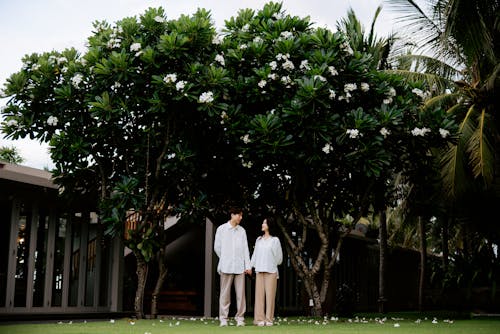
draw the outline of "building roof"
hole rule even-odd
[[[47,171],[29,167],[19,165],[11,164],[0,160],[0,179],[4,179],[48,188],[56,189],[59,187],[52,182],[52,174]]]

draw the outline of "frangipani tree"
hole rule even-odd
[[[226,134],[226,141],[235,147],[237,160],[247,171],[242,189],[247,195],[248,203],[258,210],[268,210],[277,215],[294,268],[303,281],[309,298],[313,301],[316,314],[322,314],[332,269],[341,244],[342,236],[339,232],[339,220],[348,214],[359,217],[361,210],[373,203],[375,194],[382,203],[391,195],[388,177],[394,172],[409,173],[430,159],[430,148],[445,145],[454,131],[454,124],[440,109],[421,113],[422,93],[418,86],[409,86],[398,77],[374,71],[370,54],[352,50],[342,34],[319,28],[313,28],[308,18],[292,17],[283,12],[280,4],[268,3],[261,11],[241,10],[237,16],[227,21],[214,62],[219,67],[227,72],[230,84],[217,91],[211,92],[215,100],[209,105]],[[307,244],[312,232],[317,243],[312,246]]]
[[[125,243],[133,252],[137,260],[138,286],[135,301],[135,310],[138,317],[142,316],[142,303],[148,263],[165,248],[164,223],[166,216],[183,213],[184,219],[204,208],[204,187],[207,183],[207,175],[221,175],[210,171],[210,162],[224,160],[224,146],[207,144],[207,138],[215,143],[219,137],[207,123],[208,114],[201,112],[207,102],[205,89],[217,84],[217,70],[213,71],[208,63],[212,58],[214,29],[208,12],[202,9],[191,15],[168,21],[162,8],[148,10],[138,18],[134,17],[125,18],[113,25],[103,22],[95,22],[93,35],[88,39],[88,48],[83,55],[73,49],[25,56],[22,70],[9,77],[4,93],[11,98],[3,112],[6,118],[2,126],[8,137],[15,139],[28,136],[44,142],[50,142],[50,153],[56,167],[52,172],[63,194],[81,200],[82,196],[89,196],[100,207],[103,220],[120,233],[126,235]],[[162,270],[157,286],[161,288],[165,274]],[[133,224],[124,225],[130,214],[134,219]],[[164,258],[158,257],[160,267],[165,269]]]

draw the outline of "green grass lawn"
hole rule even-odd
[[[219,328],[217,319],[210,318],[181,318],[169,317],[159,320],[144,320],[132,321],[128,319],[122,319],[102,321],[87,321],[83,320],[65,321],[49,321],[38,323],[0,324],[0,334],[7,334],[112,334],[157,334],[166,333],[170,334],[227,333],[297,333],[321,333],[350,334],[391,333],[406,334],[410,333],[427,334],[445,333],[462,334],[490,333],[495,334],[500,334],[500,318],[455,319],[443,318],[394,317],[388,316],[387,318],[363,317],[358,317],[350,319],[320,318],[295,317],[291,318],[278,318],[274,327],[259,327],[251,325],[252,318],[247,317],[247,327],[237,327],[233,324],[224,328]]]

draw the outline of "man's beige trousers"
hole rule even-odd
[[[236,297],[236,303],[237,311],[235,317],[236,321],[243,321],[246,309],[245,288],[245,274],[230,274],[220,273],[220,288],[219,311],[219,320],[227,320],[230,306],[231,298],[231,288],[234,281]]]

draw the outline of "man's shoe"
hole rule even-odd
[[[273,322],[266,322],[265,325],[268,326],[273,326]]]
[[[220,327],[224,327],[228,326],[227,320],[220,320]]]
[[[240,327],[245,326],[245,322],[241,320],[238,320],[237,323],[237,327]]]
[[[263,321],[261,321],[257,323],[257,326],[261,326],[259,327],[265,326],[265,322]]]

